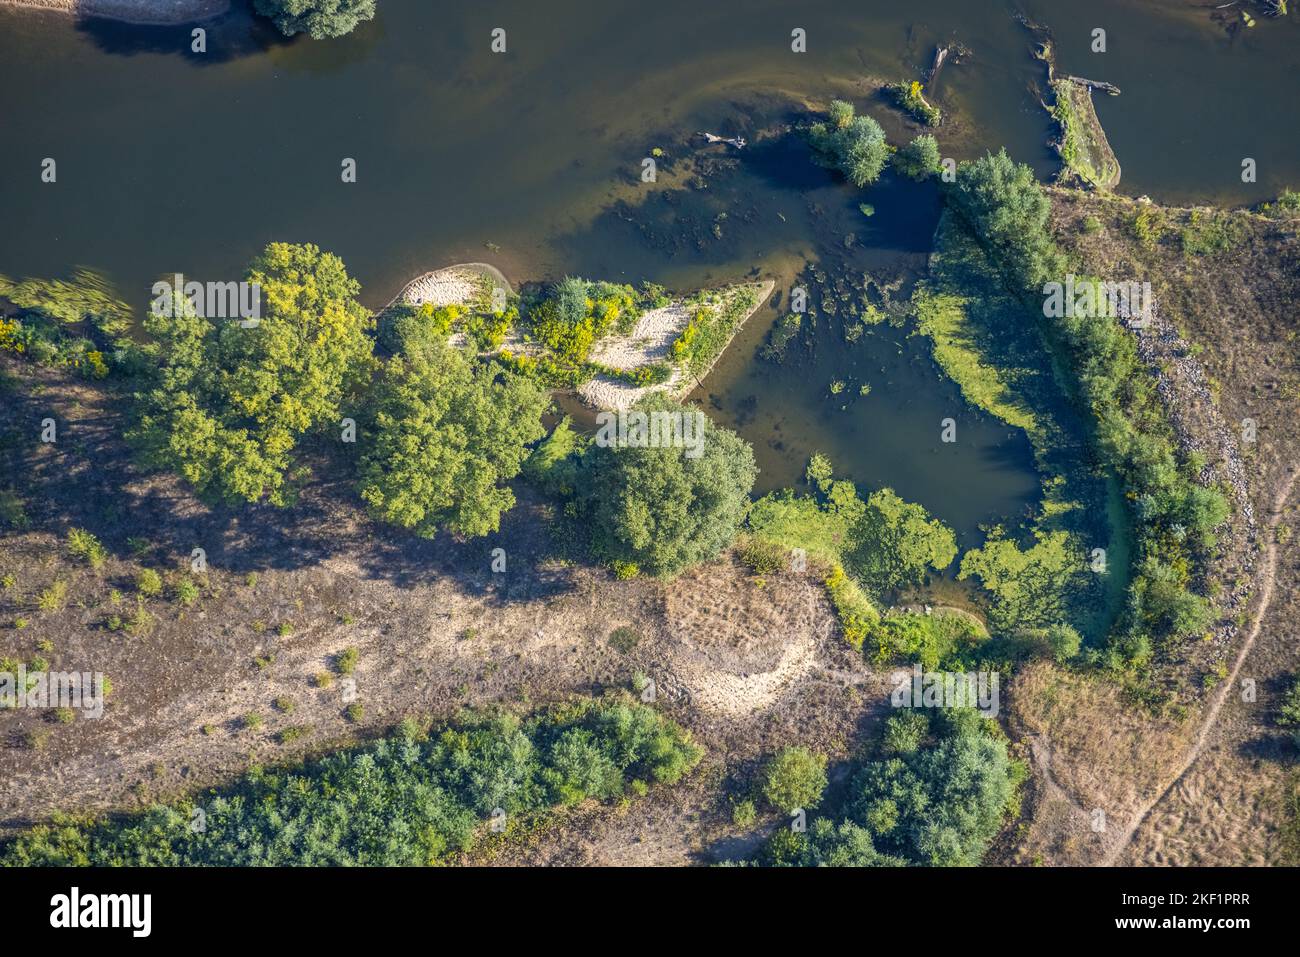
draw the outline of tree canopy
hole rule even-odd
[[[854,107],[845,101],[835,100],[831,103],[828,120],[813,124],[809,131],[810,142],[823,164],[841,172],[857,187],[869,185],[878,179],[888,159],[889,151],[883,130],[875,120],[868,116],[856,116]]]
[[[702,415],[701,455],[692,458],[685,448],[670,446],[590,445],[585,456],[585,481],[579,491],[580,508],[590,534],[593,553],[601,560],[633,566],[657,575],[673,575],[694,564],[714,558],[731,544],[749,503],[748,497],[757,472],[751,447],[735,433],[715,425]],[[650,414],[657,411],[693,416],[696,412],[655,394],[639,403],[635,410]]]
[[[440,527],[463,536],[481,536],[499,529],[501,514],[514,506],[514,493],[502,484],[516,476],[528,454],[528,445],[546,434],[540,419],[550,402],[544,390],[533,382],[471,359],[437,339],[390,360],[377,387],[360,467],[359,492],[375,517],[411,529],[425,537],[433,537]]]
[[[305,31],[314,39],[336,38],[350,33],[361,22],[373,19],[376,12],[376,0],[255,0],[255,8],[258,13],[271,19],[282,33],[288,37]]]
[[[372,370],[371,315],[355,300],[360,286],[348,276],[341,259],[314,246],[272,243],[251,263],[244,279],[259,284],[265,303],[264,315],[254,327],[197,316],[184,297],[175,297],[174,309],[151,312],[144,323],[158,367],[148,388],[136,395],[138,420],[130,435],[148,465],[176,470],[208,501],[266,501],[283,506],[292,496],[291,472],[296,468],[294,449],[305,432],[326,425],[337,426],[342,416],[341,404]]]
[[[1051,202],[1039,186],[1032,169],[1024,164],[1017,164],[1003,150],[960,165],[954,184],[949,185],[947,202],[992,253],[999,264],[1009,271],[1017,294],[1024,290],[1036,289],[1063,270],[1062,258],[1052,238],[1050,227]]]
[[[957,550],[954,532],[940,521],[931,518],[922,505],[904,501],[889,488],[874,491],[868,498],[862,515],[854,526],[853,537],[856,544],[850,557],[851,565],[868,587],[879,593],[895,590],[903,586],[920,582],[928,571],[945,569],[956,556]]]

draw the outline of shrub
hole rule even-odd
[[[1300,729],[1300,679],[1296,679],[1286,693],[1278,712],[1278,724],[1284,727],[1291,727]]]
[[[925,739],[929,730],[929,720],[923,712],[904,708],[886,720],[883,738],[883,746],[886,753],[892,755],[906,755],[914,753]]]
[[[99,569],[107,559],[107,551],[97,537],[83,529],[75,528],[68,531],[67,546],[69,551],[73,556],[85,560],[92,568]]]
[[[930,126],[938,126],[941,121],[941,111],[925,99],[922,83],[916,81],[894,84],[888,88],[898,105],[909,113],[917,120]]]
[[[364,719],[364,707],[362,703],[358,702],[354,702],[347,707],[344,712],[347,719],[355,723]]]
[[[751,799],[744,799],[734,803],[732,809],[732,821],[736,826],[747,828],[753,826],[757,817],[755,802]]]
[[[875,182],[879,177],[888,157],[888,149],[883,130],[872,117],[857,117],[851,104],[836,99],[831,105],[828,121],[813,124],[809,132],[810,142],[822,164],[840,171],[856,186],[860,188]]]
[[[617,650],[625,654],[630,653],[641,640],[640,634],[633,628],[629,626],[621,626],[613,630],[609,637],[609,643]]]
[[[182,576],[175,583],[172,590],[174,599],[184,606],[192,604],[199,596],[201,592],[199,585],[188,576]]]
[[[766,764],[763,774],[763,795],[769,803],[783,812],[792,813],[797,809],[808,810],[818,805],[827,784],[826,770],[827,758],[823,755],[816,754],[801,746],[784,748]]]
[[[144,568],[139,571],[136,576],[136,590],[142,597],[154,597],[162,593],[163,583],[160,575],[152,569]]]
[[[769,575],[787,566],[789,556],[786,549],[776,543],[748,536],[741,546],[739,555],[742,561],[758,575]]]
[[[939,170],[941,165],[941,158],[937,142],[931,134],[921,134],[897,151],[893,160],[893,165],[900,173],[916,180],[922,180]]]
[[[42,611],[51,612],[61,610],[66,602],[68,585],[65,580],[57,579],[38,596],[38,606]]]
[[[336,656],[335,663],[336,670],[341,674],[346,675],[350,675],[354,673],[359,660],[359,651],[354,647],[348,647]]]

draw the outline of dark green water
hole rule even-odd
[[[313,241],[340,254],[362,283],[366,303],[382,305],[415,273],[458,260],[490,260],[518,282],[570,273],[687,288],[761,271],[787,287],[806,262],[834,255],[854,269],[901,276],[922,266],[934,213],[934,196],[888,179],[862,197],[813,168],[795,148],[751,149],[710,181],[711,191],[643,187],[636,181],[640,160],[655,146],[680,159],[693,131],[746,132],[782,118],[793,97],[823,101],[867,75],[901,79],[925,72],[937,41],[959,40],[972,56],[942,73],[934,94],[950,119],[939,133],[945,155],[961,158],[1003,145],[1047,176],[1055,166],[1044,143],[1051,130],[1032,89],[1042,76],[1009,3],[937,0],[926,3],[755,0],[742,4],[567,0],[454,3],[381,0],[379,18],[342,41],[285,41],[241,11],[209,26],[208,55],[189,54],[189,28],[139,28],[0,8],[0,272],[58,276],[77,263],[107,271],[131,301],[143,304],[154,277],[176,271],[203,278],[232,278],[268,240]],[[1055,31],[1061,70],[1119,83],[1125,94],[1097,103],[1125,172],[1121,189],[1170,201],[1256,202],[1300,181],[1300,105],[1293,96],[1300,43],[1295,16],[1231,36],[1183,3],[1047,2],[1026,2],[1024,12]],[[809,357],[780,367],[753,359],[776,312],[760,312],[696,396],[755,441],[766,487],[792,482],[812,449],[829,452],[846,474],[868,485],[889,484],[968,534],[978,523],[1020,514],[1033,500],[1036,482],[1025,440],[967,409],[914,342],[883,326],[850,349],[828,328]],[[871,384],[871,394],[846,404],[828,390],[836,378]],[[896,140],[903,132],[896,114],[857,97]],[[940,447],[938,422],[957,418],[961,441]],[[1089,53],[1090,30],[1107,28],[1109,52]],[[509,53],[489,53],[490,30],[507,29]],[[1258,160],[1259,183],[1239,182],[1243,156]],[[791,28],[808,30],[808,54],[790,53]],[[58,183],[38,181],[43,157],[58,160]],[[340,183],[342,158],[358,160],[358,183]],[[857,234],[852,249],[834,245],[845,230]],[[856,210],[863,199],[878,209],[869,220]]]

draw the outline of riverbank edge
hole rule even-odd
[[[761,280],[731,284],[717,288],[718,293],[753,287],[756,291],[754,304],[733,326],[723,346],[698,376],[683,366],[677,369],[678,373],[671,383],[632,390],[634,396],[627,405],[633,404],[645,395],[655,391],[666,391],[675,401],[681,401],[701,383],[734,342],[736,336],[758,310],[768,303],[775,289],[776,281],[771,277]],[[409,291],[426,281],[459,273],[474,273],[487,278],[513,295],[516,291],[515,286],[500,269],[488,263],[478,262],[466,262],[453,264],[419,274],[403,284],[399,291],[376,315],[381,315],[405,300]],[[590,408],[600,411],[605,407],[584,394],[582,386],[555,391],[575,396]],[[468,299],[438,305],[468,305]],[[649,358],[646,363],[657,360]]]
[[[82,18],[95,18],[142,26],[167,26],[210,20],[228,13],[231,7],[230,0],[182,0],[165,4],[143,0],[139,2],[123,2],[119,0],[0,0],[0,6],[20,10],[48,12]]]

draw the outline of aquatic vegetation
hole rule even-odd
[[[826,456],[814,455],[808,467],[808,481],[816,490],[815,496],[799,496],[789,489],[767,495],[752,505],[747,521],[749,535],[759,542],[768,542],[786,549],[802,549],[807,560],[828,568],[824,582],[846,641],[856,649],[871,650],[878,663],[901,659],[935,664],[965,641],[977,641],[986,636],[968,620],[913,614],[881,615],[877,603],[901,587],[921,581],[926,573],[946,568],[957,555],[955,535],[939,521],[930,518],[921,506],[903,501],[891,489],[879,489],[863,500],[851,482],[835,480]]]
[[[930,126],[939,126],[942,116],[941,111],[926,100],[923,86],[918,80],[891,85],[887,88],[897,104],[920,122]]]
[[[891,161],[893,167],[901,173],[915,180],[922,180],[940,170],[942,161],[937,142],[933,136],[928,134],[921,134],[899,149],[894,155]]]
[[[1261,214],[1278,219],[1300,216],[1300,191],[1285,189],[1279,195],[1275,201],[1262,203],[1257,209]]]
[[[77,270],[70,280],[27,279],[16,282],[0,274],[0,300],[7,300],[19,310],[14,317],[0,317],[0,351],[12,353],[40,365],[67,368],[88,379],[105,379],[114,368],[129,371],[138,357],[138,351],[127,334],[130,327],[130,308],[117,298],[103,276],[88,270]]]
[[[930,339],[934,357],[946,375],[960,386],[963,397],[973,405],[1032,435],[1040,428],[1033,412],[1005,379],[997,367],[985,361],[973,340],[973,334],[968,327],[966,313],[967,299],[951,293],[938,293],[921,283],[914,293],[912,301],[916,321],[915,332]]]
[[[1112,633],[1106,661],[1114,667],[1144,664],[1163,640],[1196,634],[1206,626],[1213,612],[1209,600],[1195,592],[1192,568],[1203,567],[1215,544],[1214,529],[1231,511],[1219,489],[1200,485],[1195,464],[1180,452],[1153,380],[1138,355],[1134,335],[1119,321],[1099,321],[1090,316],[1070,315],[1043,322],[1040,296],[1044,281],[1063,272],[1060,254],[1045,228],[1049,202],[1026,167],[1015,168],[1003,152],[965,165],[949,195],[952,207],[972,231],[1020,299],[1026,321],[1039,322],[1048,345],[1069,365],[1076,399],[1094,423],[1090,437],[1101,463],[1122,481],[1135,543],[1124,620]]]
[[[856,116],[854,107],[845,101],[833,100],[830,107],[828,120],[815,123],[809,128],[809,140],[821,163],[842,173],[857,187],[866,187],[878,179],[888,159],[889,150],[883,130],[875,120],[868,116]]]

